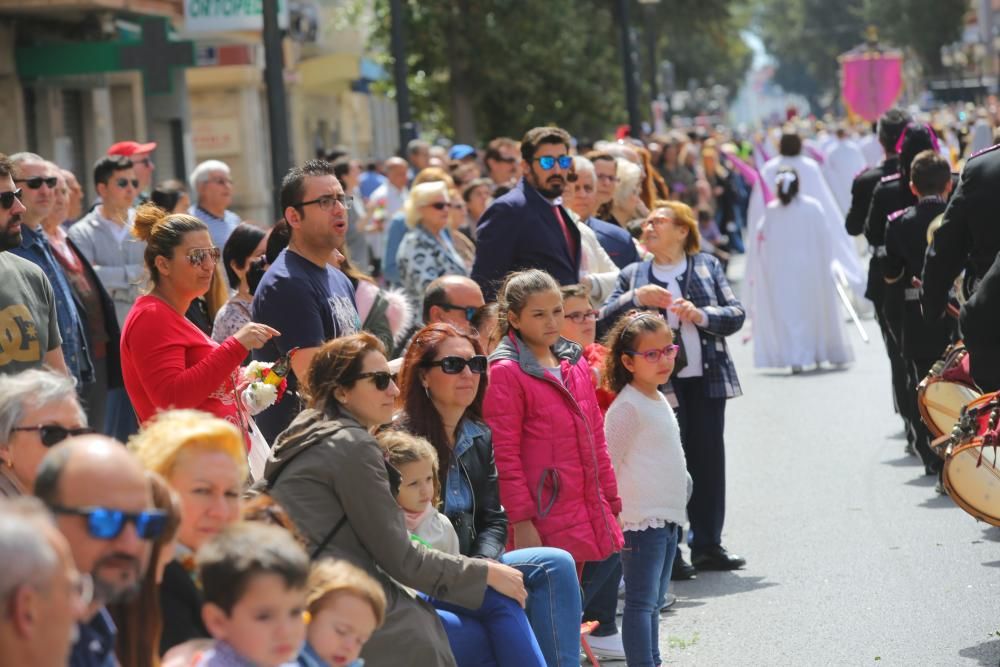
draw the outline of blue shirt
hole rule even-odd
[[[298,658],[297,663],[298,667],[328,667],[327,663],[321,659],[308,642],[304,646]],[[347,667],[364,667],[364,659],[360,658],[347,665]]]
[[[254,321],[273,327],[281,333],[252,354],[256,361],[273,362],[293,348],[317,347],[329,340],[358,332],[361,326],[352,285],[343,273],[329,265],[319,266],[287,248],[278,257],[262,278],[255,293],[252,308]],[[265,437],[270,443],[292,420],[299,411],[298,402],[292,393],[297,390],[297,381],[293,373],[288,376],[288,396],[279,403],[265,410],[256,417],[257,423]]]
[[[376,189],[387,181],[386,177],[376,171],[370,171],[366,170],[359,179],[359,189],[363,197],[367,199]]]
[[[223,249],[229,237],[235,229],[242,221],[239,215],[229,210],[224,211],[222,218],[219,218],[199,206],[195,205],[190,208],[188,213],[205,223],[208,228],[213,244],[218,248]]]
[[[85,332],[74,298],[72,290],[61,267],[53,256],[42,228],[32,229],[26,225],[21,225],[22,242],[20,247],[12,249],[11,252],[39,266],[45,274],[52,286],[56,302],[56,308],[64,358],[70,372],[79,384],[94,382],[94,369],[87,345]]]
[[[444,514],[472,513],[474,509],[474,497],[472,488],[467,474],[462,468],[460,457],[472,447],[474,438],[487,434],[486,427],[469,419],[463,419],[460,425],[455,445],[453,449],[445,484],[444,495]]]
[[[82,623],[78,624],[79,635],[71,651],[69,662],[69,667],[117,667],[118,663],[114,651],[117,629],[108,611],[103,606],[89,623]]]

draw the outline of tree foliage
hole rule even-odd
[[[549,123],[561,125],[579,136],[600,137],[627,121],[618,28],[613,2],[606,0],[548,0],[536,2],[517,0],[404,0],[410,89],[414,115],[422,128],[470,143],[504,135],[518,137],[529,127]],[[737,32],[726,30],[735,24],[728,11],[730,0],[662,0],[653,26],[647,25],[636,1],[632,0],[632,24],[635,28],[640,67],[645,67],[643,29],[658,30],[659,59],[670,58],[675,63],[678,83],[691,78],[729,82],[738,80],[748,63],[748,53]],[[389,0],[376,0],[373,42],[385,65],[391,72]],[[645,85],[648,74],[639,77]]]

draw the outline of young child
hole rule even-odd
[[[616,587],[620,569],[621,530],[616,519],[621,507],[615,476],[605,440],[603,418],[597,401],[592,373],[579,345],[560,336],[565,307],[558,283],[546,272],[534,269],[509,274],[498,295],[500,344],[490,356],[489,384],[484,403],[484,418],[491,428],[502,503],[514,530],[509,531],[508,549],[551,546],[567,550],[581,568],[585,608],[610,577]],[[601,634],[611,647],[617,636],[614,620],[614,597],[602,618]]]
[[[590,304],[588,287],[581,285],[569,285],[560,287],[563,298],[564,318],[560,333],[562,337],[578,344],[583,348],[583,355],[591,369],[598,400],[602,413],[606,412],[615,396],[603,388],[600,380],[608,348],[596,342],[596,333],[598,313]]]
[[[625,584],[625,604],[622,633],[626,659],[630,667],[650,667],[661,664],[658,639],[660,610],[666,598],[677,544],[678,527],[686,522],[686,507],[691,484],[681,443],[679,426],[672,409],[658,388],[667,382],[673,369],[677,349],[667,322],[657,313],[637,313],[623,316],[608,333],[607,344],[610,349],[604,370],[603,382],[607,389],[618,394],[605,416],[605,431],[622,498],[622,521],[625,545],[622,555]]]
[[[496,665],[523,667],[545,667],[545,660],[524,611],[517,602],[488,588],[480,609],[469,610],[434,599],[428,599],[438,611],[459,666],[464,667],[467,657],[478,656],[489,650]],[[448,518],[435,509],[439,494],[438,457],[433,447],[426,439],[401,431],[390,430],[379,434],[378,438],[390,464],[397,469],[401,477],[396,500],[405,513],[407,526],[413,539],[430,548],[460,555],[458,536]],[[481,629],[470,629],[473,624],[481,625]]]
[[[386,606],[385,594],[380,584],[361,569],[344,561],[327,559],[314,564],[309,576],[307,601],[309,620],[307,634],[307,643],[298,659],[299,667],[363,667],[364,660],[359,658],[363,646],[384,621]]]
[[[308,555],[288,532],[276,527],[257,523],[236,523],[199,549],[196,560],[204,597],[202,615],[206,628],[215,640],[214,647],[195,657],[193,667],[276,667],[294,663],[306,637],[304,613],[306,608],[307,581],[310,566]]]

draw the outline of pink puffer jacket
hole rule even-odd
[[[543,545],[565,549],[579,562],[602,560],[621,549],[624,540],[616,518],[622,507],[604,433],[603,418],[597,402],[590,371],[578,345],[562,338],[553,349],[561,366],[562,383],[541,365],[520,339],[512,335],[503,340],[490,357],[490,374],[483,414],[493,433],[493,445],[500,486],[501,500],[511,524],[530,519],[539,532]],[[509,531],[508,548],[513,548],[513,530]]]

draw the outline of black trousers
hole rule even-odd
[[[622,578],[622,566],[620,553],[613,553],[606,561],[586,562],[583,567],[581,577],[581,586],[583,593],[583,621],[598,621],[600,625],[591,634],[596,637],[615,635],[618,631],[616,619],[619,585]]]
[[[721,545],[721,537],[725,516],[725,457],[724,434],[726,398],[708,398],[706,382],[702,377],[674,378],[672,382],[678,403],[677,414],[688,469],[693,481],[693,492],[687,507],[691,534],[689,545],[694,550]]]
[[[986,393],[1000,390],[1000,342],[996,343],[992,341],[983,345],[977,339],[971,339],[967,337],[965,341],[969,356],[970,371],[976,383]]]
[[[930,444],[933,438],[930,432],[919,415],[919,409],[917,405],[917,386],[927,374],[937,359],[912,358],[906,360],[909,398],[912,403],[912,410],[916,413],[918,420],[915,425],[916,435],[915,448],[928,474],[937,474],[943,465],[943,461],[932,451]]]
[[[916,406],[915,399],[910,395],[907,369],[908,365],[903,358],[899,343],[901,331],[899,326],[892,326],[882,304],[877,304],[875,309],[876,319],[879,325],[890,363],[893,398],[895,408],[903,420],[907,439],[910,444],[915,446],[917,435],[917,425],[920,421],[919,413],[915,411]]]

